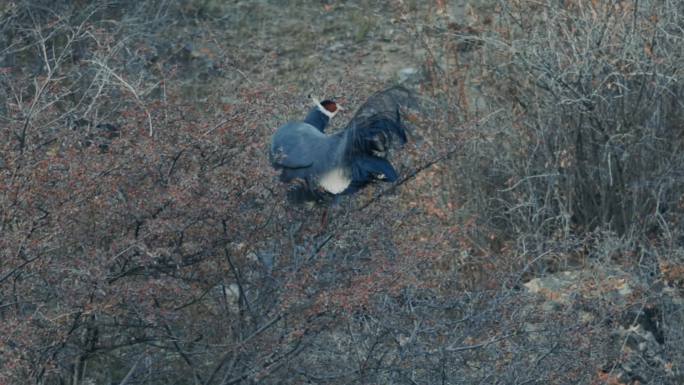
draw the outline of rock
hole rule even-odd
[[[240,292],[239,287],[236,283],[226,285],[221,285],[228,309],[231,313],[238,313],[239,311]]]
[[[256,253],[254,252],[250,252],[246,254],[246,259],[252,262],[254,262],[258,261],[258,257]]]
[[[344,43],[340,42],[337,42],[327,47],[327,51],[334,52],[344,48]]]
[[[524,284],[529,292],[545,296],[549,300],[564,305],[570,304],[574,297],[579,295],[586,300],[594,300],[601,299],[614,301],[619,305],[626,305],[628,297],[634,291],[629,282],[630,278],[626,273],[617,271],[606,273],[600,273],[588,270],[582,271],[566,271],[544,277],[533,279]]]
[[[660,307],[664,302],[648,302],[643,294],[653,289],[637,277],[622,270],[602,268],[562,272],[533,279],[524,284],[527,291],[542,298],[542,303],[529,306],[527,310],[538,314],[541,320],[562,317],[575,316],[579,323],[597,335],[607,336],[605,349],[608,360],[603,369],[607,373],[626,383],[649,383],[663,381],[675,383],[678,374],[672,369],[676,357],[670,357],[666,344],[663,316],[663,311]],[[524,331],[533,332],[543,327],[536,322],[530,322],[524,325]],[[549,341],[538,341],[546,337],[532,336],[532,339],[543,344]],[[663,289],[661,295],[666,297],[669,293]],[[678,303],[674,299],[668,303]]]
[[[411,80],[417,76],[418,72],[419,71],[415,68],[411,67],[407,67],[400,70],[399,70],[397,74],[401,83],[408,81],[406,80]]]

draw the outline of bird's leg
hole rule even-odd
[[[321,220],[321,229],[324,229],[328,224],[329,214],[330,210],[336,208],[340,201],[340,195],[334,195],[331,203],[325,206],[324,212],[323,212]]]
[[[321,217],[321,221],[320,226],[322,231],[323,230],[327,227],[328,223],[328,218],[329,208],[330,207],[326,206],[323,213]]]

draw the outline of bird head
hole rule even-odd
[[[309,96],[314,105],[304,120],[304,122],[316,127],[319,131],[324,132],[329,120],[335,116],[337,112],[341,110],[340,106],[332,100],[328,99],[320,101],[315,97],[310,95]]]
[[[311,98],[316,108],[325,115],[329,118],[331,118],[335,116],[338,111],[343,110],[335,101],[328,99],[320,101],[315,97],[310,95],[310,99]]]

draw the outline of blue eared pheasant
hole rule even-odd
[[[325,130],[329,121],[341,108],[332,100],[314,101],[315,105],[303,121],[287,123],[276,130],[272,138],[270,150],[270,159],[274,168],[281,171],[280,180],[289,184],[288,197],[295,202],[325,201],[327,198],[354,193],[376,181],[395,182],[398,178],[398,174],[386,157],[394,138],[398,139],[402,144],[406,142],[406,131],[402,118],[402,107],[416,107],[414,97],[410,91],[401,87],[395,87],[373,94],[361,107],[343,130],[332,134],[326,134]]]

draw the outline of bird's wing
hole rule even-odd
[[[275,149],[272,153],[272,159],[271,159],[273,166],[279,167],[281,168],[298,169],[311,167],[313,165],[313,161],[307,154],[302,152],[288,151],[284,147],[280,147]]]
[[[277,130],[272,139],[270,155],[273,166],[283,168],[297,169],[311,167],[315,161],[315,148],[313,148],[321,137],[325,137],[325,135],[309,124],[298,122],[286,124]]]

